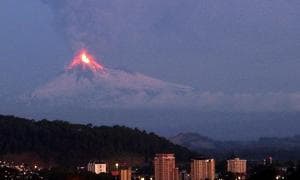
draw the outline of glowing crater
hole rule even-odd
[[[99,64],[92,55],[87,52],[87,50],[83,49],[84,50],[79,51],[75,56],[70,64],[67,69],[74,69],[79,67],[85,70],[90,70],[94,72],[101,71],[104,69],[103,65]]]

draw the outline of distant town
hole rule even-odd
[[[126,180],[232,180],[261,179],[272,179],[276,180],[295,179],[299,178],[299,167],[292,163],[292,161],[284,165],[273,161],[272,157],[268,157],[260,161],[249,162],[245,159],[241,159],[237,157],[226,160],[225,167],[216,167],[216,160],[209,158],[192,158],[187,169],[180,168],[181,164],[177,164],[175,155],[172,153],[161,153],[154,156],[153,163],[152,172],[146,173],[139,170],[139,167],[131,167],[129,164],[120,162],[113,163],[109,163],[102,161],[91,161],[84,167],[77,167],[75,171],[73,172],[62,171],[49,168],[45,169],[39,166],[38,164],[31,166],[23,164],[17,164],[13,162],[0,161],[0,179],[14,180],[15,179],[103,179]]]

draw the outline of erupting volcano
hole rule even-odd
[[[163,106],[174,105],[178,106],[182,102],[190,102],[185,100],[191,97],[193,89],[186,86],[166,82],[146,76],[140,73],[129,72],[118,69],[104,68],[104,66],[98,63],[95,58],[84,49],[77,53],[65,71],[51,81],[32,92],[30,96],[30,101],[34,104],[48,105],[52,107],[58,107],[62,108],[74,107],[92,109],[100,109],[104,107],[134,107],[151,106],[156,107],[159,105]]]
[[[80,51],[79,52],[73,59],[71,63],[67,68],[67,70],[71,70],[77,68],[81,68],[85,70],[90,70],[94,72],[98,72],[103,70],[104,69],[103,65],[99,64],[92,55],[88,53],[86,49],[84,49]]]

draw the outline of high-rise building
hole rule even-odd
[[[107,165],[103,163],[99,163],[91,162],[89,164],[88,162],[87,169],[90,173],[91,172],[98,174],[103,173],[107,173]]]
[[[192,159],[191,166],[191,180],[214,180],[215,178],[215,163],[214,159]]]
[[[179,172],[175,165],[175,159],[174,154],[156,154],[156,156],[154,160],[154,166],[155,176],[155,180],[178,180],[179,178]]]
[[[129,169],[121,169],[120,172],[120,180],[131,180],[132,173],[131,168],[127,168]]]
[[[227,171],[235,174],[246,174],[246,166],[247,160],[243,160],[238,158],[233,158],[235,159],[227,160]]]
[[[245,180],[246,178],[246,166],[247,160],[243,160],[238,158],[233,158],[235,159],[227,160],[227,171],[233,174],[235,178],[236,179],[241,180]]]

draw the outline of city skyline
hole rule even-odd
[[[10,116],[0,116],[0,179],[23,179],[75,179],[132,180],[221,180],[237,180],[241,179],[254,180],[271,180],[278,179],[297,180],[300,174],[299,149],[300,137],[293,139],[283,139],[284,143],[278,138],[266,138],[262,140],[265,147],[254,142],[252,149],[247,148],[248,152],[242,150],[246,142],[230,142],[227,152],[222,149],[222,142],[219,142],[220,146],[214,151],[208,142],[203,142],[199,148],[208,147],[208,151],[203,149],[193,150],[187,144],[183,145],[175,144],[168,140],[153,133],[148,133],[144,130],[134,129],[123,126],[95,126],[91,124],[74,124],[64,121],[38,121]]]

